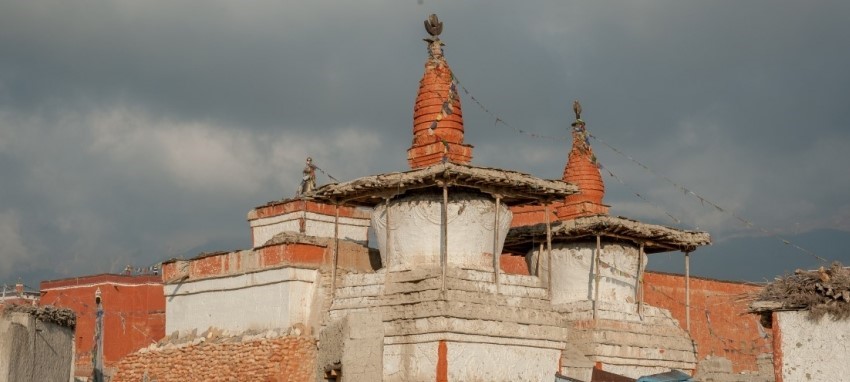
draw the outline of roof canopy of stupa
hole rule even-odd
[[[629,241],[639,244],[643,244],[646,253],[654,253],[670,251],[681,251],[690,252],[701,246],[709,245],[712,241],[708,232],[684,230],[660,225],[645,223],[623,217],[616,217],[605,215],[596,215],[567,220],[562,220],[552,223],[552,242],[584,240],[598,235],[602,237]],[[530,248],[528,243],[540,243],[545,241],[546,233],[546,227],[544,223],[530,226],[519,227],[509,231],[505,244],[506,250],[522,251],[521,248]]]
[[[305,196],[320,202],[371,207],[383,202],[385,199],[401,195],[409,191],[432,188],[439,189],[445,184],[451,189],[461,188],[472,189],[500,197],[503,204],[510,205],[548,203],[579,191],[576,186],[562,181],[541,179],[524,173],[508,170],[465,165],[447,162],[407,171],[382,174],[364,177],[341,183],[326,184]]]

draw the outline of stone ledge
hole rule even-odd
[[[562,341],[525,339],[517,338],[494,337],[452,332],[443,332],[439,333],[432,333],[409,335],[388,336],[384,338],[384,345],[390,345],[433,342],[443,340],[448,341],[474,343],[486,343],[491,344],[521,346],[561,350],[565,347],[566,343]]]

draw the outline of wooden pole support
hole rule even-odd
[[[600,279],[601,275],[600,271],[601,241],[601,237],[597,233],[596,238],[596,249],[594,259],[594,287],[593,310],[593,318],[596,322],[598,313],[599,289]]]
[[[335,203],[334,233],[334,246],[333,251],[331,283],[331,296],[334,297],[335,295],[337,271],[339,252],[338,248],[339,246],[339,204]]]
[[[391,242],[390,223],[390,198],[385,198],[385,225],[386,229],[385,242],[385,249],[386,253],[385,257],[387,262],[385,265],[387,273],[390,271],[391,259],[392,247]]]
[[[551,302],[552,296],[552,237],[550,215],[550,207],[547,205],[545,209],[546,234],[547,264],[547,294]],[[540,263],[540,258],[543,256],[538,256],[538,263]]]
[[[690,280],[690,265],[689,267],[690,259],[689,252],[685,251],[685,294],[686,316],[686,330],[690,333]]]
[[[446,289],[447,256],[447,241],[448,208],[448,190],[447,186],[444,182],[442,186],[443,196],[441,224],[441,254],[440,258],[441,264],[441,291],[445,293]]]
[[[639,247],[638,266],[637,276],[636,291],[635,289],[639,317],[643,319],[644,285],[644,280],[643,282],[645,268],[644,270],[645,247],[644,243],[640,243]]]
[[[494,279],[496,294],[500,294],[500,253],[498,253],[498,246],[500,230],[499,229],[499,213],[501,201],[501,196],[497,194],[495,199],[494,220],[494,226],[493,249],[493,257]]]

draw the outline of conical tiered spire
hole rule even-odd
[[[572,219],[577,217],[608,214],[608,206],[601,203],[605,192],[605,187],[588,138],[588,134],[585,128],[585,123],[581,118],[581,105],[575,100],[573,107],[577,119],[572,125],[573,143],[563,175],[563,181],[577,185],[580,189],[579,193],[567,196],[563,205],[557,208],[557,216],[561,219]]]
[[[428,43],[429,57],[425,64],[425,71],[421,80],[418,95],[414,106],[413,143],[408,152],[408,161],[412,169],[419,168],[446,161],[462,164],[470,163],[472,155],[472,146],[463,143],[464,130],[461,105],[456,86],[453,82],[453,75],[443,55],[442,48],[443,44],[438,37],[442,30],[442,23],[432,14],[425,22],[426,31],[432,36],[424,40]]]

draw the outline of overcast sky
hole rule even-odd
[[[816,259],[776,238],[781,237],[831,260],[850,262],[850,53],[850,1],[742,1],[384,1],[48,1],[0,1],[0,282],[13,283],[19,278],[34,287],[40,280],[122,270],[127,264],[141,268],[175,256],[191,257],[201,251],[246,248],[251,244],[245,214],[254,206],[293,195],[306,155],[339,180],[407,169],[406,152],[411,140],[413,103],[427,55],[422,20],[435,11],[444,22],[445,56],[459,80],[485,107],[514,127],[549,136],[568,137],[572,99],[581,99],[590,132],[672,181],[756,224],[755,229],[685,193],[596,141],[591,141],[601,164],[623,182],[604,174],[611,213],[677,227],[668,214],[682,221],[681,227],[708,230],[716,243],[694,254],[693,274],[758,281],[793,269],[818,266]],[[561,177],[570,142],[527,137],[497,123],[462,92],[467,142],[475,146],[473,164],[519,170],[550,179]],[[650,268],[680,270],[681,254],[652,256]]]

